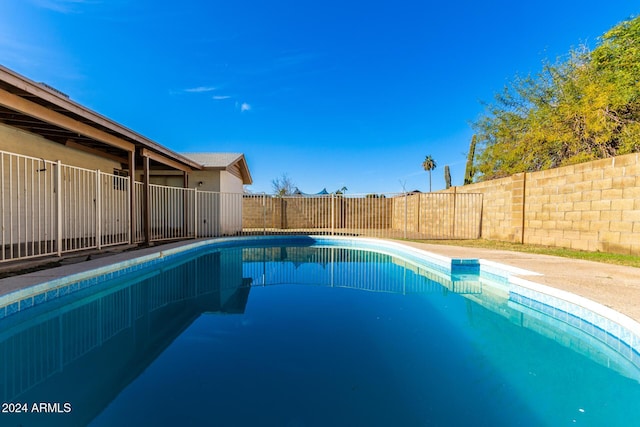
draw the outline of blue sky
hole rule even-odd
[[[487,101],[516,75],[539,71],[544,59],[554,60],[582,42],[594,47],[602,33],[617,23],[637,14],[640,8],[628,0],[590,1],[459,1],[443,2],[396,0],[392,1],[216,0],[4,0],[0,2],[0,63],[34,80],[45,82],[68,94],[74,100],[178,152],[191,151],[244,152],[254,179],[251,192],[272,191],[271,181],[285,173],[305,192],[334,191],[346,185],[350,193],[391,192],[429,188],[427,174],[420,166],[426,155],[431,155],[439,165],[433,174],[433,190],[444,188],[443,166],[450,165],[454,186],[462,184],[467,151],[472,132],[470,124],[484,110],[480,101]]]

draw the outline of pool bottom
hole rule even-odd
[[[534,426],[571,424],[575,420],[593,425],[623,425],[618,393],[625,392],[629,403],[639,396],[638,383],[613,375],[611,371],[538,334],[522,328],[456,294],[392,294],[322,286],[283,284],[252,288],[244,313],[232,316],[211,314],[199,317],[166,350],[95,419],[91,426],[108,426],[123,421],[161,425],[274,425],[335,426],[440,425]],[[625,417],[640,415],[636,409],[625,410]]]

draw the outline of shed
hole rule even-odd
[[[191,174],[189,188],[197,188],[200,190],[227,193],[243,193],[243,185],[251,185],[252,179],[244,154],[240,153],[212,153],[181,153],[181,155],[192,160],[198,164],[202,165],[202,169]]]
[[[199,235],[233,235],[242,232],[242,207],[243,185],[248,185],[253,182],[243,153],[181,153],[181,155],[201,165],[202,169],[191,174],[188,187],[197,189],[199,202],[197,215],[198,221],[197,225]]]

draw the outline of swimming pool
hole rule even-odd
[[[0,298],[0,401],[14,405],[27,403],[28,414],[0,413],[0,425],[181,425],[564,425],[627,425],[640,415],[636,403],[640,397],[640,377],[634,331],[582,306],[557,294],[538,294],[534,286],[511,277],[508,269],[474,260],[452,260],[386,242],[367,239],[290,238],[234,239],[198,243],[105,269],[100,276],[86,273]],[[35,414],[33,404],[45,403],[44,411]]]

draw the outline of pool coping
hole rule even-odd
[[[596,337],[620,352],[640,367],[640,323],[626,315],[585,297],[524,278],[541,276],[540,273],[480,258],[459,258],[446,256],[400,242],[374,238],[318,235],[312,236],[275,235],[271,236],[251,236],[205,239],[146,249],[144,254],[132,257],[133,252],[119,254],[109,258],[86,262],[83,271],[68,274],[64,268],[55,269],[64,275],[48,281],[52,274],[33,273],[13,278],[0,280],[0,283],[10,280],[21,282],[28,286],[0,295],[0,319],[56,298],[99,284],[100,278],[104,281],[112,278],[116,275],[125,274],[145,266],[161,263],[176,256],[207,247],[216,248],[230,247],[242,243],[307,241],[311,244],[334,244],[346,247],[390,251],[400,256],[411,257],[437,265],[444,270],[459,267],[479,266],[480,274],[502,282],[507,289],[509,300],[530,308],[577,327],[593,330]]]

